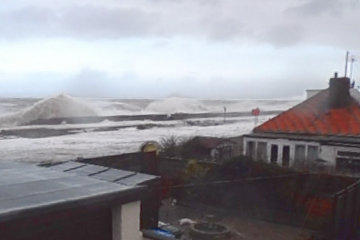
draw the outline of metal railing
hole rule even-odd
[[[340,239],[343,240],[347,240],[360,239],[360,189],[360,179],[354,183],[341,190],[333,195],[333,212],[332,223],[329,224],[329,233],[332,239],[336,240]]]

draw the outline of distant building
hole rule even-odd
[[[314,96],[320,92],[321,91],[325,89],[307,89],[306,92],[306,99],[308,99]]]
[[[194,157],[198,158],[202,160],[206,160],[216,162],[220,162],[224,161],[233,157],[233,153],[235,144],[235,142],[231,140],[223,138],[211,137],[205,137],[199,136],[195,137],[187,143],[187,147],[184,147],[186,157]]]
[[[232,155],[233,157],[242,155],[243,153],[243,136],[235,136],[237,137],[233,137],[229,138],[230,141],[234,143],[233,148]]]
[[[146,198],[147,189],[142,183],[158,178],[150,175],[118,170],[75,162],[69,162],[45,168],[27,164],[11,162],[0,162],[0,239],[13,240],[39,240],[58,239],[77,240],[81,239],[94,240],[143,240],[139,225],[143,222],[144,214],[142,199]]]
[[[251,158],[262,161],[266,161],[286,167],[295,167],[303,169],[308,169],[314,167],[330,166],[341,172],[360,172],[360,94],[357,90],[350,87],[350,79],[345,77],[338,78],[336,73],[335,77],[331,78],[327,89],[318,91],[312,91],[308,99],[253,129],[252,133],[244,136],[244,146],[243,153]]]

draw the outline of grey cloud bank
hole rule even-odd
[[[150,98],[165,97],[172,94],[205,98],[256,98],[287,97],[301,94],[305,88],[326,87],[328,78],[332,73],[343,69],[343,53],[348,49],[359,55],[360,30],[358,26],[360,19],[360,0],[279,0],[275,1],[261,0],[112,0],[64,0],[57,2],[45,0],[3,0],[0,10],[0,50],[10,49],[6,53],[0,52],[0,96],[44,96],[64,92],[79,96],[90,97]],[[36,48],[30,49],[24,45],[36,42]],[[358,78],[359,72],[356,67],[353,75]],[[12,64],[6,64],[11,56]],[[71,64],[64,64],[72,58]],[[205,48],[197,47],[203,43]]]
[[[360,36],[359,30],[346,28],[345,24],[359,22],[360,18],[357,0],[322,0],[264,1],[256,0],[252,1],[220,0],[200,1],[202,0],[188,1],[139,0],[141,1],[100,1],[74,2],[66,1],[60,6],[49,6],[40,1],[20,6],[0,10],[0,26],[1,38],[50,37],[67,37],[87,39],[160,36],[165,37],[179,36],[207,38],[214,40],[263,41],[279,46],[287,46],[303,42],[308,43],[313,41],[317,43],[321,41],[325,44],[331,45],[354,46],[354,39],[358,40]],[[341,41],[331,40],[334,33],[342,35]]]

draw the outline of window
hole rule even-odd
[[[337,153],[336,164],[336,170],[344,172],[357,173],[359,173],[360,171],[360,154],[359,152],[347,151],[340,151]]]
[[[346,151],[338,151],[337,155],[340,156],[347,157],[351,157],[360,158],[360,152]]]
[[[267,161],[267,143],[265,142],[258,142],[257,151],[257,160],[260,161],[265,161],[263,162]]]
[[[289,167],[290,157],[290,147],[288,146],[283,146],[282,159],[282,166],[287,167]]]
[[[315,161],[317,158],[318,160],[318,151],[319,151],[317,146],[308,146],[308,152],[307,159],[309,163],[311,163]]]
[[[255,147],[255,142],[251,141],[248,141],[247,143],[246,156],[247,156],[251,159],[253,159],[254,155]]]
[[[275,164],[277,163],[278,153],[278,146],[273,144],[272,146],[271,144],[271,157],[270,159],[271,163],[275,163]]]
[[[295,167],[299,167],[303,166],[305,159],[305,145],[295,145],[295,154],[294,165]]]
[[[350,158],[337,157],[336,160],[336,170],[339,171],[353,173],[359,173],[360,171],[360,159],[348,159]]]

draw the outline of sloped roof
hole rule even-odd
[[[49,167],[50,169],[82,176],[85,176],[100,180],[118,184],[126,186],[134,186],[143,185],[150,181],[157,180],[159,179],[159,177],[152,175],[141,173],[112,168],[78,162],[72,161],[57,164]]]
[[[139,193],[142,187],[134,184],[118,184],[118,182],[110,182],[87,176],[87,174],[76,174],[32,165],[23,163],[11,162],[0,162],[0,222],[34,214],[39,214],[39,212],[53,210],[59,208],[78,206],[100,202],[107,202],[121,199],[129,197],[130,195],[140,199]],[[77,167],[75,162],[72,166],[74,169]],[[90,172],[90,167],[83,172]]]
[[[317,94],[301,103],[273,118],[257,127],[252,131],[255,133],[271,133],[294,134],[319,135],[324,136],[360,136],[360,115],[359,92],[354,89],[350,89],[350,102],[345,107],[339,108],[330,108],[330,90],[326,89],[321,91]]]

